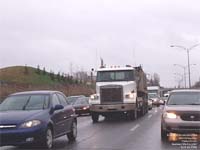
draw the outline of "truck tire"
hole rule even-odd
[[[145,106],[143,106],[142,109],[142,116],[144,116],[147,112],[147,110]]]
[[[99,119],[99,114],[95,113],[91,113],[91,116],[93,123],[97,123]]]
[[[146,112],[145,113],[145,108],[143,106],[142,111],[142,116],[144,116]]]
[[[129,111],[128,114],[128,119],[131,120],[136,120],[137,118],[137,111]]]

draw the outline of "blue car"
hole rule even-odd
[[[22,92],[13,94],[9,96],[4,100],[0,106],[0,146],[11,145],[17,146],[31,144],[44,147],[50,149],[53,145],[53,139],[67,134],[69,141],[75,141],[77,134],[77,121],[74,108],[69,104],[67,103],[65,95],[63,93],[56,91],[30,91],[28,92]]]

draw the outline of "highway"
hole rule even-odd
[[[69,143],[66,137],[64,136],[55,140],[53,149],[58,150],[171,150],[184,149],[184,147],[179,145],[181,143],[162,143],[160,136],[160,119],[162,110],[162,106],[156,107],[151,110],[144,116],[134,121],[129,121],[122,117],[122,118],[109,119],[105,119],[101,116],[99,123],[93,124],[90,116],[83,116],[78,118],[78,135],[77,140],[73,143]],[[1,147],[0,150],[17,150],[22,149],[17,147],[12,147]],[[198,149],[197,146],[193,146],[192,150]],[[186,147],[185,150],[189,150]],[[25,148],[28,149],[33,149],[31,148]]]

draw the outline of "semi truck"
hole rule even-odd
[[[148,97],[147,88],[146,75],[143,70],[141,66],[134,67],[128,66],[123,67],[104,67],[97,70],[96,85],[96,93],[90,96],[89,102],[90,106],[91,117],[94,123],[98,122],[100,114],[101,115],[106,117],[110,117],[114,114],[125,114],[129,119],[134,120],[148,112]]]
[[[149,86],[147,87],[148,93],[148,99],[151,99],[153,101],[153,105],[160,106],[161,102],[160,103],[161,97],[160,99],[161,95],[161,91],[159,86]]]

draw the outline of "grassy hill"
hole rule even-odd
[[[32,67],[18,66],[12,66],[14,67],[9,67],[0,69],[0,81],[22,84],[42,85],[52,85],[58,83],[58,80],[51,80],[49,73],[43,74],[41,70],[40,73],[37,73],[37,69]]]
[[[14,67],[9,67],[0,69],[0,89],[1,87],[0,94],[0,102],[7,96],[12,93],[24,91],[41,90],[57,90],[63,92],[66,96],[75,95],[87,95],[87,96],[93,93],[94,93],[94,89],[91,87],[84,84],[77,83],[75,80],[68,79],[64,80],[66,81],[60,80],[56,77],[55,76],[53,81],[51,76],[50,78],[50,73],[46,72],[45,75],[41,70],[39,74],[37,69],[32,67],[18,66],[12,66]]]

